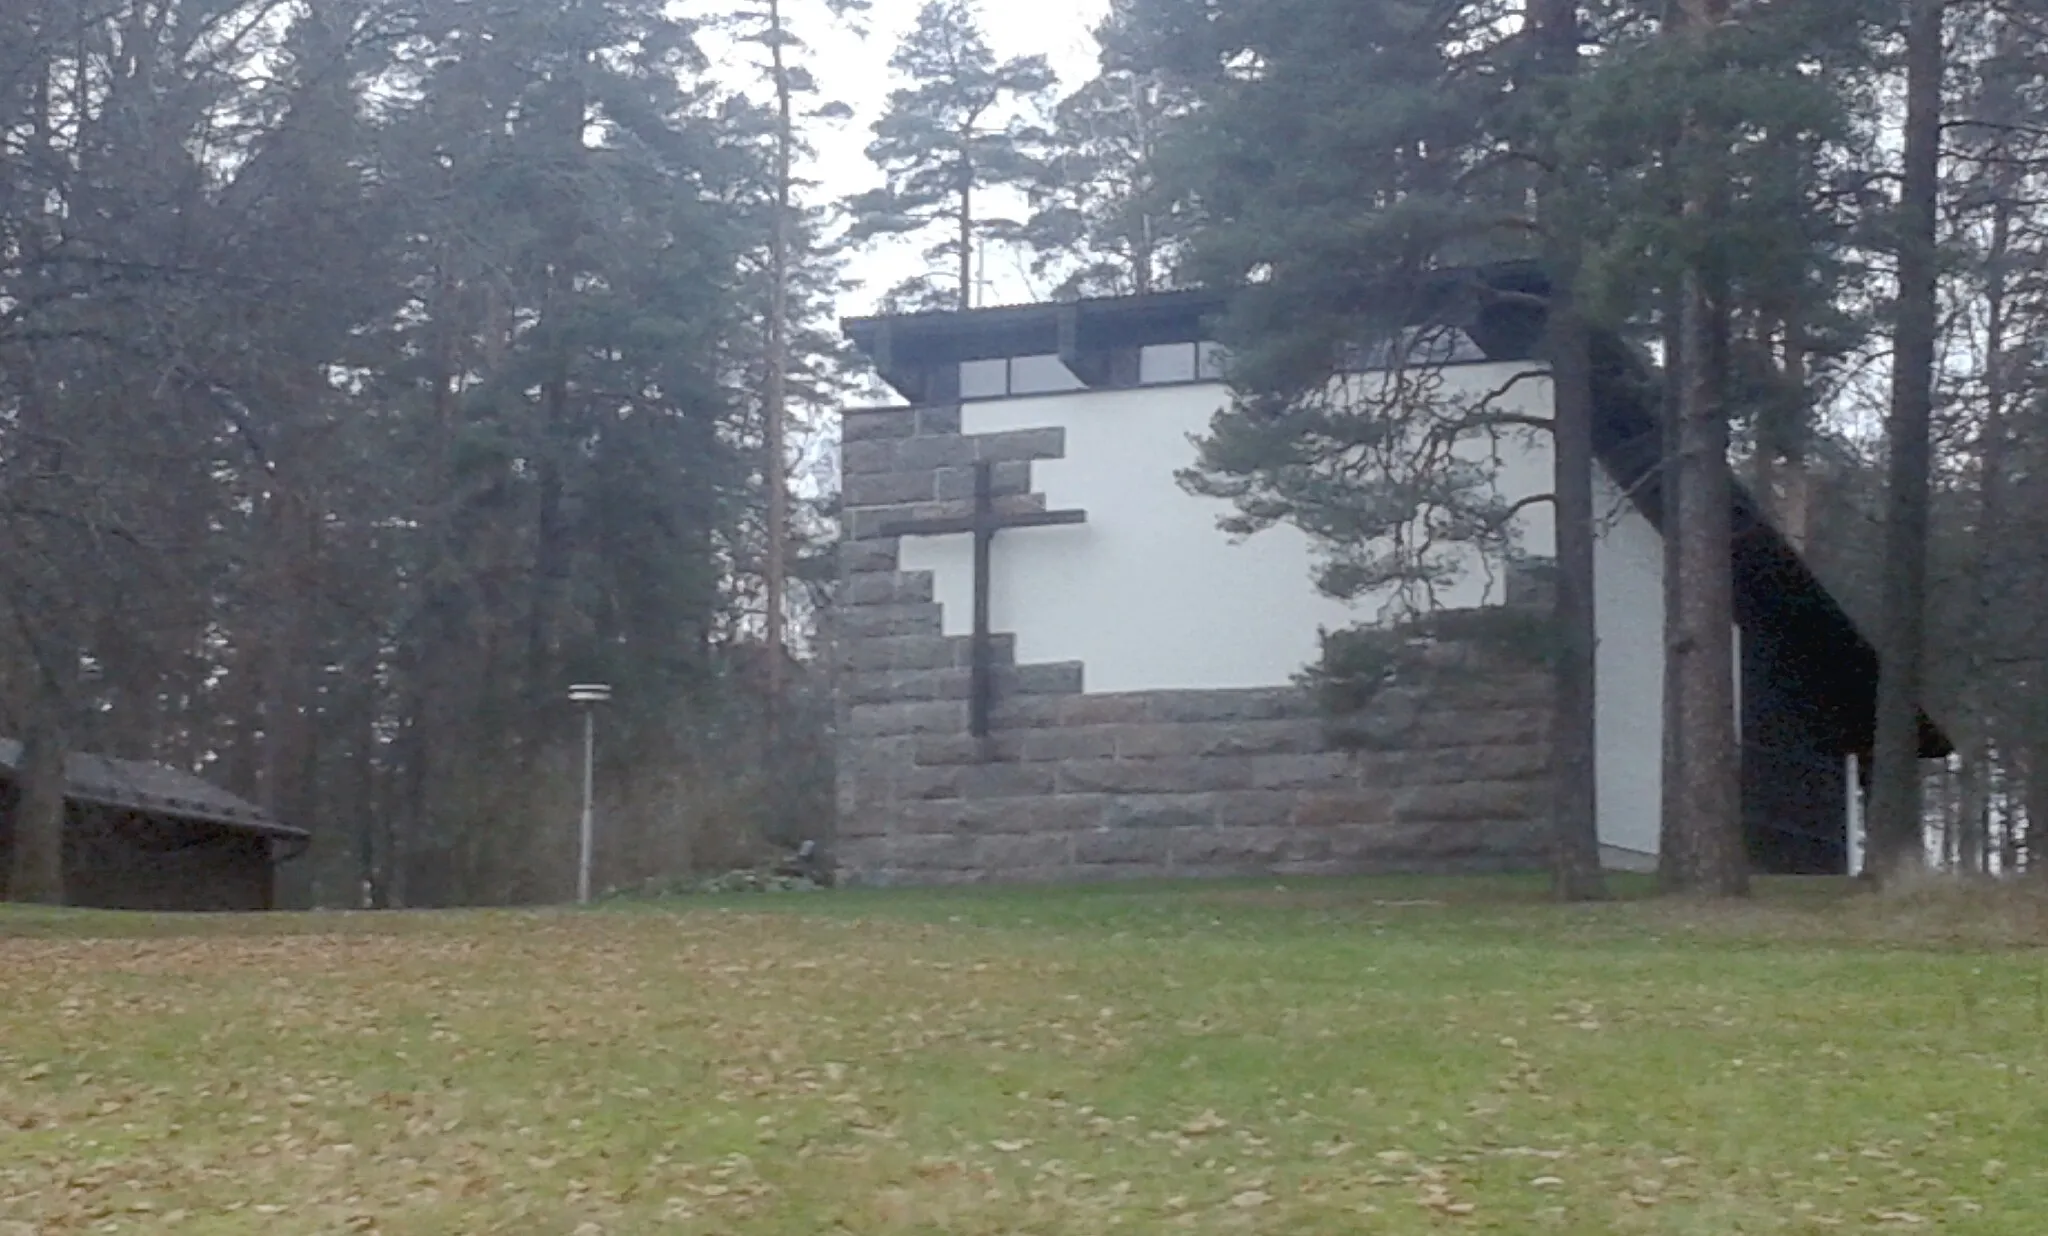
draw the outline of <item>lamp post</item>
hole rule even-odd
[[[584,715],[584,758],[582,808],[580,824],[577,899],[579,905],[587,905],[590,899],[594,836],[594,789],[595,715],[597,706],[609,702],[612,696],[611,685],[600,683],[571,684],[568,699],[582,707]]]

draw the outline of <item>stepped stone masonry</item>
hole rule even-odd
[[[881,534],[893,523],[971,515],[977,463],[991,463],[996,504],[1005,513],[1045,510],[1045,497],[1032,491],[1031,461],[1063,456],[1060,429],[964,435],[957,406],[850,410],[843,421],[844,527],[838,602],[832,621],[839,700],[837,862],[843,882],[872,885],[1356,872],[1478,872],[1532,868],[1544,862],[1550,789],[1548,676],[1527,666],[1490,664],[1480,650],[1450,644],[1431,653],[1444,672],[1382,691],[1367,714],[1347,719],[1348,749],[1337,749],[1307,693],[1292,688],[1085,694],[1085,664],[1017,664],[1013,639],[995,635],[992,731],[985,740],[969,734],[971,638],[946,636],[930,573],[899,570],[899,538]]]

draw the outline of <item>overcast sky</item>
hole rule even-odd
[[[873,124],[894,85],[887,63],[900,39],[911,28],[923,0],[874,0],[865,40],[849,36],[813,37],[812,71],[819,77],[820,99],[843,101],[856,111],[855,119],[817,132],[820,161],[815,171],[831,196],[841,196],[879,185],[879,174],[864,156]],[[1107,0],[981,0],[985,29],[998,55],[1046,54],[1060,77],[1062,94],[1093,75],[1095,49],[1091,32],[1106,8]],[[914,245],[901,245],[890,251],[862,253],[851,269],[863,282],[840,308],[847,313],[868,313],[890,286],[922,268]],[[1000,263],[990,263],[984,297],[990,303],[1026,299],[1033,291],[1022,271],[1000,269]]]

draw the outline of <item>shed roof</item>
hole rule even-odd
[[[67,798],[74,802],[116,808],[155,816],[210,824],[282,840],[301,842],[309,840],[308,832],[276,821],[259,807],[196,776],[160,763],[116,759],[73,751],[66,758]],[[23,750],[19,740],[0,738],[0,782],[12,782],[19,773]]]

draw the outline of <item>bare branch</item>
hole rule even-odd
[[[1488,530],[1492,533],[1502,532],[1524,511],[1542,505],[1555,505],[1555,494],[1548,492],[1527,495],[1513,503],[1505,510],[1488,522]]]

